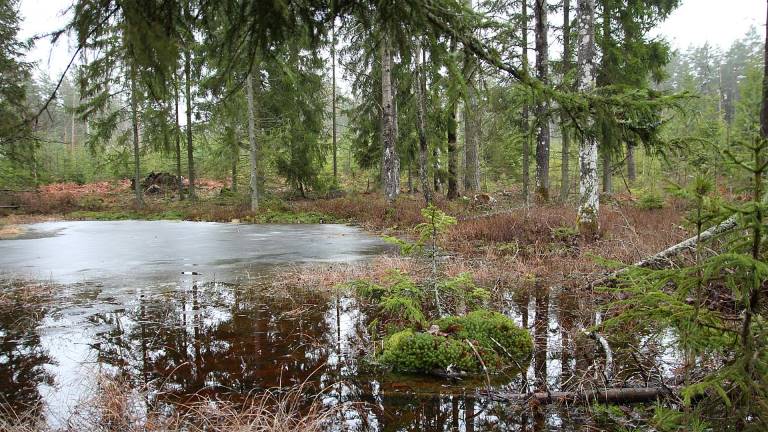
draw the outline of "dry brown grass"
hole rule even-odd
[[[396,201],[393,206],[389,205],[381,194],[360,194],[332,199],[294,201],[290,205],[294,211],[317,212],[329,215],[339,219],[348,220],[360,224],[367,229],[379,231],[385,229],[409,229],[422,222],[421,210],[424,206],[424,200],[418,195],[401,195]],[[458,203],[439,198],[435,204],[445,212],[454,215],[467,213],[468,209]]]
[[[4,432],[183,432],[295,432],[299,431],[316,432],[328,430],[346,405],[327,406],[321,401],[322,394],[311,396],[304,385],[267,391],[256,395],[249,395],[234,401],[194,396],[184,403],[147,402],[155,399],[146,388],[134,388],[123,379],[99,375],[93,395],[77,404],[69,417],[60,422],[63,426],[55,427],[46,424],[37,410],[19,414],[12,411],[0,412],[0,429]]]

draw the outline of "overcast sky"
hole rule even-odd
[[[659,26],[654,35],[660,35],[669,40],[675,49],[684,49],[691,45],[701,45],[706,42],[725,48],[746,33],[753,24],[761,33],[765,31],[766,0],[683,0],[682,6],[674,12],[668,20]],[[72,0],[21,0],[21,14],[24,19],[20,37],[25,38],[53,31],[64,26],[70,16],[66,12],[72,4]],[[40,40],[28,56],[29,60],[38,61],[40,71],[56,78],[65,68],[71,56],[71,45],[65,37],[52,49],[51,44]]]

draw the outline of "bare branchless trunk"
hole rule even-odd
[[[240,151],[240,129],[236,124],[234,127],[234,138],[232,151],[233,153],[232,157],[231,174],[231,188],[232,192],[237,192],[237,166],[239,161]]]
[[[597,167],[598,150],[596,141],[591,129],[594,122],[587,112],[586,132],[580,137],[579,150],[579,161],[580,171],[578,221],[579,232],[586,237],[594,237],[598,234],[599,226],[599,189]],[[579,74],[578,89],[583,93],[589,93],[595,89],[595,31],[594,27],[595,11],[595,0],[578,0],[579,28],[579,52],[578,56]]]
[[[134,188],[136,205],[139,207],[143,207],[143,193],[141,183],[140,154],[140,147],[138,111],[138,107],[136,83],[136,75],[135,66],[131,65],[130,68],[130,94],[131,118],[133,137],[134,175]]]
[[[521,132],[523,136],[522,149],[522,175],[523,199],[527,205],[530,201],[530,136],[529,113],[529,107],[527,102],[522,105],[521,120]],[[527,0],[522,2],[522,27],[521,31],[522,35],[522,64],[523,72],[526,76],[528,72],[528,9]]]
[[[256,111],[254,103],[253,73],[251,71],[247,78],[246,89],[247,93],[248,115],[249,152],[250,170],[250,202],[252,211],[258,210],[259,205],[258,182],[258,170],[259,150],[256,135],[256,127],[255,123]]]
[[[549,163],[550,141],[550,131],[548,117],[548,102],[539,98],[536,108],[537,119],[536,124],[537,128],[536,161],[536,192],[538,199],[545,202],[549,200]],[[548,39],[547,34],[548,28],[547,19],[548,7],[547,0],[535,0],[534,12],[535,18],[536,73],[538,79],[544,83],[548,83]]]
[[[449,108],[450,112],[448,121],[447,134],[448,166],[448,182],[447,199],[452,200],[458,198],[458,159],[457,136],[456,104],[452,103]]]
[[[185,72],[185,87],[186,113],[187,154],[188,162],[189,197],[192,201],[196,199],[195,184],[195,175],[193,149],[192,111],[191,88],[191,54],[189,51],[185,51],[184,55],[185,59],[184,74]]]
[[[392,53],[389,38],[385,35],[381,42],[380,53],[381,59],[382,91],[382,171],[384,191],[386,199],[390,203],[394,202],[399,193],[399,160],[396,148],[396,135],[395,112],[392,78]]]
[[[177,185],[179,197],[179,200],[183,200],[184,196],[182,172],[181,159],[181,139],[179,121],[179,78],[177,74],[174,89],[174,99],[175,107],[174,105],[175,127],[175,151],[176,165]]]
[[[608,148],[608,144],[605,142],[603,143],[606,147],[602,153],[603,181],[603,193],[608,194],[612,194],[612,159],[610,151]]]
[[[481,190],[480,181],[480,163],[479,142],[480,126],[479,122],[480,118],[477,91],[477,87],[479,68],[470,50],[465,48],[465,70],[466,94],[464,116],[465,125],[464,129],[465,135],[464,143],[465,147],[464,182],[464,189],[468,192],[477,192]],[[467,7],[472,8],[472,0],[466,0]]]
[[[561,180],[560,201],[566,201],[570,192],[570,162],[569,158],[571,133],[566,126],[566,115],[562,114],[560,119],[562,140],[561,161]],[[570,19],[571,5],[570,0],[563,0],[563,44],[564,48],[563,55],[563,75],[567,78],[572,70],[571,20]]]
[[[428,145],[426,133],[426,109],[425,104],[426,82],[425,75],[423,69],[425,63],[421,49],[421,43],[419,39],[416,39],[415,68],[416,79],[415,83],[417,99],[417,123],[419,142],[419,157],[418,174],[426,204],[428,205],[432,200],[430,187],[428,182],[427,167],[428,160],[427,156],[428,150]]]
[[[440,145],[436,145],[433,151],[433,179],[434,189],[435,193],[439,193],[442,189],[442,185],[441,170],[442,170],[441,163],[441,150],[439,146]]]
[[[627,153],[626,157],[627,171],[628,181],[632,182],[636,181],[637,175],[636,171],[635,150],[634,145],[627,143]]]
[[[335,24],[332,27],[332,44],[331,48],[332,68],[332,98],[331,102],[332,106],[332,140],[333,162],[333,176],[335,181],[337,178],[337,118],[336,111],[337,107],[336,94],[336,47]]]

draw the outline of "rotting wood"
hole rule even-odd
[[[649,387],[645,388],[611,388],[600,390],[574,391],[548,392],[536,392],[523,394],[494,392],[479,392],[479,394],[487,396],[499,402],[512,402],[517,403],[534,402],[540,404],[567,403],[609,403],[624,404],[645,403],[669,396],[673,393],[673,388],[657,387]]]

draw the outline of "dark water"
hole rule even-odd
[[[185,401],[193,394],[233,399],[265,389],[306,383],[307,390],[324,391],[323,403],[353,402],[338,423],[349,430],[489,431],[494,430],[572,430],[586,420],[579,410],[537,409],[494,403],[475,396],[484,381],[450,381],[369,373],[362,367],[362,351],[371,344],[365,327],[369,319],[353,298],[332,293],[275,291],[252,281],[270,278],[276,267],[299,262],[350,262],[384,251],[382,242],[357,230],[341,226],[269,226],[159,222],[80,222],[34,225],[30,238],[0,242],[0,269],[65,283],[64,288],[32,298],[18,299],[0,309],[0,396],[14,406],[29,406],[41,403],[50,423],[61,423],[75,403],[88,397],[100,373],[121,377],[151,395],[149,403]],[[570,335],[594,317],[591,307],[577,296],[552,295],[546,290],[533,290],[529,293],[500,299],[503,311],[533,332],[537,355],[525,376],[496,377],[494,389],[523,392],[546,386],[552,390],[565,387],[577,371],[591,368]],[[181,275],[181,271],[196,271],[201,275]]]

